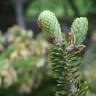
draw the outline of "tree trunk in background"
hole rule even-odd
[[[15,12],[16,16],[16,19],[17,23],[20,27],[25,28],[24,18],[23,15],[24,17],[23,12],[23,5],[22,0],[17,0],[15,3],[15,8],[16,14]]]

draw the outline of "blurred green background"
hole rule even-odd
[[[70,30],[70,26],[74,19],[77,17],[83,16],[88,18],[89,23],[89,27],[88,34],[84,43],[87,47],[85,49],[82,53],[82,64],[83,62],[82,69],[82,73],[87,81],[88,81],[90,92],[89,90],[88,96],[96,96],[96,44],[96,0],[2,0],[4,1],[0,1],[0,28],[1,32],[0,33],[0,96],[54,96],[54,91],[56,88],[56,82],[52,77],[52,73],[50,69],[50,65],[47,56],[47,52],[49,44],[49,43],[46,37],[46,34],[44,33],[38,28],[36,20],[37,20],[39,14],[44,10],[49,10],[55,13],[61,25],[62,31],[63,32],[69,32]]]

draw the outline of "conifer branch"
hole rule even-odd
[[[86,46],[81,44],[85,38],[87,33],[88,27],[88,20],[84,17],[76,18],[73,23],[71,27],[71,31],[73,32],[69,32],[65,37],[64,39],[62,36],[61,29],[58,21],[55,15],[51,12],[46,10],[47,11],[43,11],[39,16],[38,20],[38,24],[42,29],[44,31],[48,32],[53,39],[54,37],[54,44],[51,44],[49,50],[49,55],[50,61],[52,66],[53,76],[56,80],[57,82],[57,88],[55,96],[86,96],[87,90],[88,89],[87,82],[83,80],[82,80],[80,72],[80,68],[81,60],[80,54],[83,49]]]

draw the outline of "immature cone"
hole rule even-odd
[[[86,17],[79,17],[81,18],[76,18],[73,23],[71,27],[71,30],[74,34],[74,43],[77,45],[81,44],[84,40],[86,36],[88,28],[88,21]]]
[[[58,43],[60,43],[62,40],[61,34],[61,30],[60,25],[54,13],[51,12],[47,10],[45,11],[43,11],[39,16],[37,22],[40,28],[42,28],[42,30],[48,32],[49,33],[51,37],[55,38],[55,42]]]

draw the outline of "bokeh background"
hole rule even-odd
[[[83,16],[88,18],[89,26],[88,33],[86,39],[84,43],[86,46],[85,50],[82,53],[82,73],[84,77],[88,82],[89,88],[88,96],[96,96],[96,0],[4,0],[0,1],[0,53],[0,96],[54,96],[54,91],[56,88],[56,82],[52,77],[52,73],[50,69],[50,66],[48,58],[48,48],[50,39],[46,38],[46,34],[41,31],[38,27],[36,22],[39,14],[44,10],[49,10],[55,13],[59,21],[61,26],[62,32],[70,32],[70,28],[72,23],[74,19],[78,17]]]

